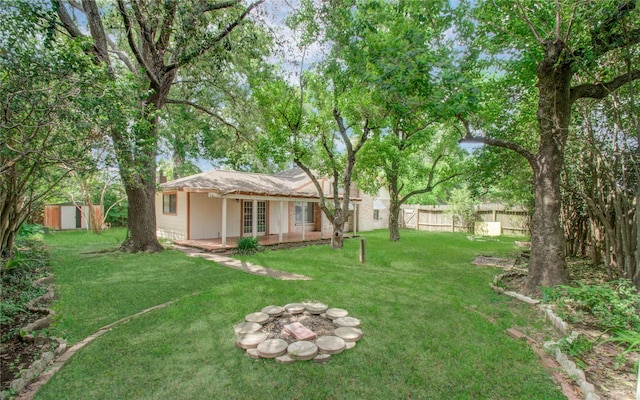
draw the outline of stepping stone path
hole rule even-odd
[[[348,311],[340,308],[330,308],[325,304],[318,302],[306,302],[304,303],[291,303],[283,306],[271,305],[264,307],[258,312],[251,313],[245,316],[244,321],[234,326],[236,346],[245,350],[248,357],[255,359],[268,358],[282,364],[289,364],[296,361],[313,360],[318,363],[326,363],[333,355],[355,347],[355,342],[362,338],[361,321],[356,318],[350,317]]]

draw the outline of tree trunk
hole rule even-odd
[[[561,203],[560,178],[564,161],[564,147],[567,139],[571,109],[570,88],[572,74],[570,63],[563,63],[560,59],[564,44],[560,42],[547,43],[545,58],[537,67],[539,96],[537,116],[540,133],[540,147],[533,166],[535,185],[535,210],[531,223],[531,242],[532,246],[528,278],[524,289],[530,294],[538,294],[540,286],[553,286],[567,282],[564,235],[561,222]]]
[[[25,207],[25,199],[20,193],[17,187],[19,185],[16,178],[18,171],[17,167],[14,165],[3,171],[3,184],[0,191],[0,259],[8,259],[12,257],[15,240],[22,221],[27,211],[27,207]]]
[[[346,222],[341,209],[336,209],[335,214],[333,220],[333,231],[332,238],[331,242],[332,248],[336,249],[343,248],[344,242],[344,226]]]
[[[565,250],[564,235],[560,219],[560,213],[559,166],[557,160],[551,160],[544,156],[538,158],[540,168],[535,174],[535,210],[531,223],[531,254],[529,266],[529,274],[526,286],[527,293],[537,294],[540,286],[552,286],[567,282],[565,262]],[[553,170],[559,172],[554,175]]]
[[[399,222],[400,207],[392,198],[390,206],[389,225],[389,239],[392,241],[400,241]]]
[[[399,199],[398,180],[398,173],[399,167],[397,159],[393,159],[390,170],[386,171],[389,178],[390,207],[389,224],[389,237],[390,241],[400,241],[399,225],[398,227],[400,208],[401,204]]]
[[[148,177],[144,183],[134,186],[126,185],[129,206],[128,211],[128,234],[126,239],[121,246],[122,251],[137,252],[141,251],[152,252],[161,251],[163,248],[157,240],[156,231],[155,200],[155,183],[153,177]]]
[[[121,246],[122,251],[135,252],[143,251],[150,252],[160,251],[164,249],[157,240],[155,206],[156,149],[157,129],[155,113],[148,110],[145,116],[149,122],[145,136],[137,132],[138,137],[143,137],[142,144],[136,144],[136,156],[131,155],[130,142],[118,133],[112,134],[121,176],[128,197],[128,232],[127,237]]]

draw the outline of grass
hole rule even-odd
[[[60,299],[55,307],[59,315],[56,330],[75,343],[106,324],[168,300],[181,299],[174,304],[118,326],[77,353],[38,393],[36,399],[201,399],[287,398],[292,399],[375,399],[564,398],[527,344],[508,338],[504,329],[538,320],[534,310],[491,291],[488,285],[497,269],[475,267],[469,263],[477,254],[508,255],[514,253],[513,239],[501,237],[494,241],[469,241],[463,234],[444,234],[404,231],[401,242],[389,243],[386,230],[367,233],[367,264],[358,263],[358,240],[347,240],[342,251],[320,245],[283,251],[269,251],[239,258],[269,267],[310,276],[312,281],[283,281],[251,275],[173,251],[154,254],[91,253],[117,245],[125,232],[112,229],[99,237],[80,232],[59,233],[49,236]],[[332,307],[344,308],[363,322],[364,338],[351,350],[333,357],[327,366],[304,361],[285,366],[270,360],[252,361],[233,345],[233,326],[247,314],[267,306],[308,300],[322,301]]]

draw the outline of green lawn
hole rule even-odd
[[[497,269],[472,266],[470,262],[477,254],[506,255],[516,252],[512,238],[487,241],[468,241],[465,234],[443,234],[403,231],[400,243],[389,243],[386,231],[367,233],[367,265],[358,263],[358,240],[346,240],[344,249],[336,251],[324,246],[265,252],[242,258],[264,266],[310,276],[312,281],[283,281],[251,275],[172,251],[155,254],[98,253],[121,242],[125,231],[111,230],[99,237],[83,232],[53,233],[46,240],[53,247],[54,271],[59,291],[57,332],[75,343],[105,325],[156,304],[180,298],[176,303],[118,326],[78,352],[39,392],[36,399],[456,399],[564,399],[527,344],[510,339],[504,329],[537,321],[539,316],[533,309],[492,292],[488,285]],[[233,325],[243,319],[244,315],[264,307],[308,300],[322,301],[332,307],[344,308],[362,321],[364,336],[353,349],[335,356],[325,366],[306,361],[283,366],[271,360],[252,361],[233,345]],[[485,316],[496,318],[495,326]]]

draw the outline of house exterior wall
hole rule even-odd
[[[237,237],[241,236],[241,229],[242,225],[241,214],[241,208],[242,202],[234,199],[227,199],[227,237]],[[220,216],[221,219],[221,213]]]
[[[378,229],[387,229],[390,211],[390,200],[388,192],[382,187],[374,196],[361,192],[359,196],[362,200],[359,206],[358,213],[358,219],[359,221],[358,230],[363,231],[368,231]],[[374,219],[374,212],[376,209],[375,203],[383,204],[385,208],[381,209],[377,209],[378,213],[378,220]]]
[[[210,239],[220,237],[221,225],[222,199],[209,198],[207,193],[191,193],[187,195],[190,203],[189,220],[190,233],[189,238],[193,240],[200,239]]]
[[[268,234],[279,234],[280,225],[281,221],[280,214],[280,205],[281,201],[269,201],[268,204],[269,213],[269,217]],[[289,206],[291,202],[286,201],[283,205],[282,233],[289,233]]]
[[[157,236],[161,238],[174,239],[187,239],[187,193],[179,191],[177,193],[176,206],[176,214],[163,214],[163,192],[157,192],[155,197],[156,219],[156,226]]]
[[[288,222],[289,232],[294,233],[302,233],[302,224],[295,222],[295,209],[296,201],[289,201],[288,204]],[[315,231],[316,227],[316,222],[312,223],[305,223],[305,232]],[[307,202],[307,207],[318,207],[312,202]],[[314,215],[314,221],[315,219],[315,213]]]

